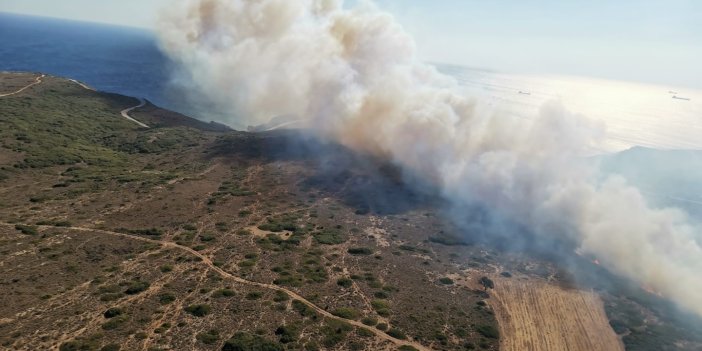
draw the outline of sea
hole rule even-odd
[[[607,137],[599,152],[598,161],[606,172],[621,174],[645,192],[652,202],[665,206],[681,207],[702,217],[702,91],[688,88],[580,77],[512,74],[448,65],[436,65],[439,70],[456,78],[466,92],[494,106],[510,118],[534,118],[545,101],[558,101],[569,111],[603,122],[607,129]],[[76,79],[99,90],[148,99],[157,105],[201,119],[210,120],[208,112],[184,103],[183,92],[173,88],[170,62],[159,50],[154,34],[144,29],[0,13],[0,71],[23,71],[40,72]]]

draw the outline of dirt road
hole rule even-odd
[[[36,78],[35,77],[35,82],[32,83],[16,91],[9,93],[4,94],[0,94],[0,97],[5,97],[17,94],[35,85],[40,84],[45,76],[44,74],[43,74]]]
[[[515,278],[495,278],[495,289],[492,293],[491,303],[498,319],[501,336],[500,351],[624,351],[623,345],[610,326],[601,300],[595,293],[577,290],[566,290],[543,281],[533,280],[522,280]]]
[[[135,109],[138,108],[145,106],[146,102],[144,99],[140,98],[137,99],[141,102],[138,105],[125,109],[121,111],[121,115],[125,118],[135,123],[144,128],[149,128],[149,126],[129,116],[129,113]]]
[[[184,251],[201,259],[201,262],[222,276],[238,283],[283,292],[287,294],[292,298],[300,301],[325,317],[345,322],[354,326],[371,332],[381,339],[391,342],[399,346],[409,345],[421,351],[429,351],[432,350],[418,343],[397,339],[375,328],[367,326],[358,321],[343,318],[336,316],[307,300],[300,295],[292,291],[279,286],[247,280],[231,274],[214,265],[210,258],[188,247],[179,245],[173,242],[150,239],[122,233],[83,227],[61,227],[61,229],[90,233],[99,233],[109,235],[161,245],[162,247],[173,248]],[[41,229],[57,229],[53,226],[34,226]],[[18,223],[0,223],[1,225],[14,227]]]

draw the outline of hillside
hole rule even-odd
[[[139,104],[138,99],[93,91],[70,80],[48,76],[19,93],[0,97],[0,289],[5,301],[0,307],[0,346],[10,350],[468,350],[496,350],[504,344],[493,308],[496,298],[478,284],[480,277],[492,277],[498,284],[494,291],[504,300],[499,281],[509,280],[509,292],[530,291],[539,284],[549,284],[549,289],[561,289],[568,279],[551,258],[503,251],[479,242],[479,234],[458,230],[442,215],[443,201],[425,193],[414,192],[403,184],[400,171],[382,161],[318,139],[299,131],[242,132],[199,121],[149,104],[131,111],[128,115],[150,127],[146,129],[121,116],[119,112]],[[618,295],[625,288],[594,286],[614,279],[594,267],[584,282],[586,292],[553,293],[567,306],[586,295],[589,306],[604,306],[608,316],[619,316],[617,329],[626,345],[650,339],[636,350],[655,345],[649,320],[662,327],[681,349],[693,349],[701,344],[689,330],[671,324],[641,301]],[[0,94],[11,94],[39,80],[36,74],[5,73],[0,76]],[[613,331],[602,313],[573,337],[582,337],[596,331]],[[626,319],[637,313],[647,316],[646,321]]]

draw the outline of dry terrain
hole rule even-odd
[[[119,114],[140,103],[138,99],[91,90],[67,79],[37,74],[2,73],[0,95],[0,296],[0,350],[118,351],[201,350],[281,351],[286,350],[497,350],[501,343],[506,350],[594,350],[620,347],[609,323],[630,350],[699,350],[702,343],[694,320],[677,316],[664,301],[585,263],[589,270],[578,273],[584,283],[598,294],[561,290],[539,281],[562,282],[558,258],[535,252],[513,252],[498,244],[502,239],[459,228],[443,213],[447,205],[427,191],[417,192],[403,183],[402,172],[387,162],[299,132],[279,130],[256,133],[233,131],[217,123],[207,123],[149,104],[130,110],[128,115],[148,126],[143,128]],[[497,271],[511,271],[515,278],[496,278],[496,290],[484,292],[476,281]]]
[[[624,350],[620,340],[610,326],[600,298],[595,293],[573,289],[566,289],[538,280],[528,280],[499,278],[495,280],[495,289],[491,300],[498,319],[502,337],[499,349],[506,351],[608,351]]]

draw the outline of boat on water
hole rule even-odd
[[[519,91],[519,94],[526,95],[531,95],[531,93],[529,92]]]
[[[673,99],[684,100],[684,101],[688,101],[692,100],[690,98],[680,97],[676,95],[672,96]]]

